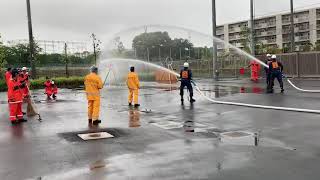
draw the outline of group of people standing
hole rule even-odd
[[[284,92],[283,81],[283,64],[277,60],[277,56],[275,55],[267,54],[265,64],[268,66],[264,68],[266,74],[267,92],[268,93],[272,93],[275,91],[273,90],[274,84],[274,80],[277,79],[280,85],[281,91],[282,92]],[[249,65],[248,67],[252,68],[251,69],[251,80],[255,82],[258,82],[260,69],[260,65],[257,61],[253,60],[252,60]]]
[[[100,109],[100,89],[102,89],[104,85],[101,78],[99,77],[98,72],[98,68],[94,66],[92,66],[90,70],[92,72],[86,76],[84,81],[86,94],[88,103],[88,123],[90,124],[97,125],[101,123],[101,120],[99,119]],[[138,74],[135,72],[135,68],[131,65],[130,70],[130,71],[127,76],[127,80],[126,82],[128,89],[129,93],[128,98],[128,105],[130,106],[139,107],[140,105],[138,102],[138,100],[140,85]]]
[[[98,67],[92,66],[90,70],[92,72],[86,76],[84,81],[86,94],[88,103],[88,123],[90,124],[97,125],[101,123],[101,120],[99,119],[100,109],[100,90],[103,88],[104,84],[98,74]],[[140,106],[138,102],[139,91],[140,87],[140,83],[138,75],[135,71],[135,67],[131,66],[127,75],[126,83],[128,90],[128,105],[136,108]],[[192,72],[189,68],[189,64],[186,62],[183,69],[181,70],[180,75],[181,83],[180,90],[181,102],[184,103],[184,88],[187,87],[190,97],[190,102],[192,103],[196,101],[193,99],[192,76]]]
[[[14,125],[18,124],[22,122],[27,122],[27,119],[24,118],[24,115],[28,113],[27,112],[23,112],[22,107],[23,103],[27,103],[30,104],[31,98],[29,89],[30,85],[30,76],[28,70],[28,68],[24,67],[20,68],[22,69],[16,68],[7,68],[7,71],[5,73],[5,79],[7,87],[7,93],[9,108],[9,118],[10,122]],[[51,99],[51,97],[55,99],[58,92],[58,89],[53,80],[50,80],[47,76],[47,80],[44,84],[45,90],[45,95],[46,93],[48,99]]]
[[[282,94],[284,92],[283,79],[283,64],[277,60],[277,56],[275,55],[267,54],[267,59],[265,63],[269,66],[267,67],[269,68],[265,67],[266,77],[267,89],[267,93],[273,93],[274,91],[273,89],[274,85],[274,81],[276,78],[278,82],[279,82]]]

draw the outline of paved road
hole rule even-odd
[[[43,119],[41,123],[34,119],[30,119],[28,123],[12,127],[7,119],[7,104],[5,104],[5,93],[0,93],[0,161],[0,179],[6,180],[37,179],[93,179],[186,179],[261,180],[280,179],[284,180],[319,179],[320,153],[320,115],[314,114],[257,109],[213,104],[200,97],[196,94],[197,101],[193,106],[188,103],[181,107],[177,89],[170,91],[166,88],[152,87],[141,89],[140,98],[142,106],[138,110],[128,108],[126,101],[127,91],[122,88],[106,88],[103,93],[101,118],[104,122],[97,128],[88,126],[86,116],[86,102],[83,91],[62,89],[56,102],[46,101],[41,91],[33,92]],[[200,81],[199,85],[209,97],[224,100],[269,105],[290,107],[320,109],[320,98],[319,94],[300,93],[287,86],[285,94],[277,93],[270,95],[264,93],[264,83],[254,84],[244,81],[225,81],[215,84],[210,81]],[[116,136],[111,139],[84,141],[78,138],[77,134],[81,133],[105,131]],[[316,89],[320,87],[320,81],[310,81],[306,82],[298,82],[299,86]]]

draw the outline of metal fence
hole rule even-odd
[[[309,78],[313,77],[317,78],[320,77],[320,52],[302,52],[300,53],[295,53],[281,54],[277,55],[278,59],[284,66],[284,72],[288,77]],[[235,56],[221,57],[218,60],[219,77],[224,78],[238,78],[247,77],[250,73],[248,66],[251,60],[243,56]],[[184,62],[188,61],[195,77],[211,78],[213,73],[212,70],[212,60],[205,60],[195,59],[193,60],[185,60],[173,61],[172,64],[173,69],[177,70],[181,69]],[[246,69],[246,70],[244,75],[241,75],[239,71],[241,67]],[[263,56],[257,56],[258,59],[265,61],[267,57]],[[264,76],[264,69],[261,65],[261,76]]]
[[[280,62],[282,62],[284,66],[284,70],[285,74],[291,77],[305,78],[312,77],[320,77],[320,52],[298,52],[300,53],[295,53],[281,54],[277,55],[278,58]],[[263,59],[264,61],[265,57],[261,57],[258,59]]]

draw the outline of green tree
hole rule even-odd
[[[310,42],[306,42],[306,43],[300,46],[299,51],[306,52],[312,51],[314,48],[312,43]]]
[[[251,35],[250,37],[251,31],[248,27],[244,26],[241,27],[240,35],[241,39],[240,42],[243,47],[244,47],[244,51],[249,52],[247,53],[251,53],[250,45],[251,39]]]
[[[313,49],[315,51],[320,51],[320,41],[317,41],[314,46]]]
[[[5,57],[5,47],[2,42],[1,37],[1,33],[0,35],[0,72],[1,76],[0,74],[0,79],[3,78],[3,74],[2,76],[3,72],[2,73],[3,69],[7,63]]]
[[[158,59],[160,55],[160,57],[169,57],[171,52],[171,57],[175,59],[184,58],[188,56],[190,56],[194,57],[194,54],[193,45],[189,40],[180,38],[176,38],[172,40],[169,35],[168,32],[152,32],[150,33],[143,33],[135,37],[133,40],[132,46],[135,51],[137,58],[143,59],[147,59],[148,54],[150,59]]]

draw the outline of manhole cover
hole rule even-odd
[[[92,133],[82,134],[78,134],[79,137],[84,140],[93,140],[100,139],[113,138],[114,136],[106,132],[98,132],[96,133]]]

